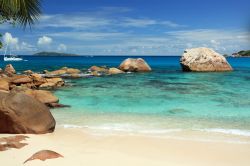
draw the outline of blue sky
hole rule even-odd
[[[230,54],[236,51],[246,49],[250,49],[250,37],[249,33],[250,29],[250,0],[208,0],[204,1],[198,0],[97,0],[59,0],[42,0],[43,14],[39,21],[31,30],[27,29],[24,32],[22,29],[5,24],[1,24],[0,31],[4,34],[3,41],[9,42],[13,51],[18,54],[32,54],[39,51],[54,51],[74,53],[84,55],[181,55],[186,48],[197,47],[209,47],[214,49],[223,54],[226,53]]]

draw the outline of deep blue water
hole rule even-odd
[[[139,56],[146,60],[153,69],[151,73],[135,73],[110,76],[86,78],[66,80],[69,86],[60,89],[55,92],[60,99],[60,103],[72,105],[71,107],[52,111],[59,125],[85,127],[99,129],[120,131],[166,132],[184,130],[199,130],[210,132],[229,134],[250,137],[250,58],[228,58],[229,62],[235,70],[233,72],[211,73],[188,73],[182,72],[179,63],[180,57],[176,56],[169,57],[151,56]],[[66,66],[81,69],[84,73],[91,65],[105,65],[109,67],[117,67],[122,61],[128,57],[119,56],[77,57],[56,57],[24,56],[25,61],[12,63],[15,68],[20,72],[29,69],[38,72],[46,69],[51,70]],[[6,63],[1,60],[0,65],[2,68]]]

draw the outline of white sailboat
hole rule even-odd
[[[23,59],[22,58],[17,56],[18,55],[11,54],[11,48],[10,50],[10,54],[8,55],[6,55],[8,47],[8,42],[7,45],[5,49],[4,57],[4,61],[22,61]]]

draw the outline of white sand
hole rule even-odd
[[[250,162],[250,144],[219,143],[213,142],[203,142],[183,140],[165,139],[142,136],[121,135],[119,136],[95,136],[77,129],[57,129],[54,133],[42,135],[27,135],[30,137],[26,142],[30,144],[21,149],[12,149],[0,152],[0,163],[4,166],[18,166],[23,165],[23,162],[33,154],[38,151],[43,150],[52,150],[61,154],[65,157],[43,161],[37,160],[28,162],[24,165],[31,166],[111,166],[249,166]],[[0,137],[9,136],[5,134],[1,134]]]

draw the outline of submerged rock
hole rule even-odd
[[[233,70],[229,63],[227,62],[226,58],[221,55],[213,50],[208,48],[191,48],[193,49],[189,49],[185,50],[180,60],[181,68],[182,66],[183,71],[188,71],[207,72],[226,71],[231,71]]]
[[[29,96],[22,93],[6,93],[0,92],[0,133],[4,133],[23,134],[27,133],[36,134],[42,134],[52,132],[54,131],[56,122],[49,110],[45,105],[33,98]]]
[[[151,67],[141,58],[136,59],[130,58],[129,58],[125,60],[120,64],[119,69],[126,72],[147,72],[151,71]]]

